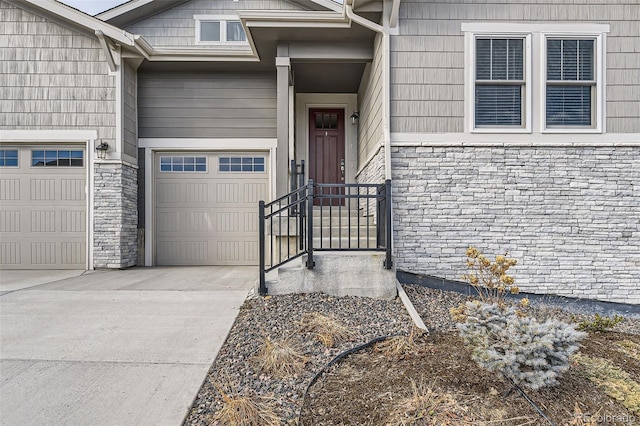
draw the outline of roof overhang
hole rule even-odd
[[[174,7],[180,4],[184,3],[189,0],[131,0],[127,2],[103,12],[99,13],[95,17],[111,24],[122,27],[133,23]]]
[[[112,25],[104,22],[69,6],[53,0],[7,0],[11,3],[24,8],[38,14],[50,17],[64,25],[78,29],[88,34],[95,34],[98,30],[107,37],[124,46],[134,46],[134,35]]]

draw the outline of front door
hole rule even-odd
[[[310,135],[309,140],[309,176],[314,182],[324,184],[345,184],[345,146],[344,123],[344,109],[310,109],[309,114]],[[342,199],[314,199],[314,205],[343,205]],[[343,188],[319,188],[317,192],[325,194],[344,194]]]

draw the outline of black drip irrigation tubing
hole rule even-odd
[[[316,373],[307,386],[302,397],[302,405],[303,407],[310,389],[325,372],[332,366],[348,356],[352,354],[367,348],[377,343],[393,337],[404,336],[406,334],[390,334],[392,335],[379,336],[365,343],[350,349],[344,351],[340,353]],[[528,396],[521,387],[516,384],[511,378],[505,377],[528,403],[552,426],[557,426]],[[297,419],[300,420],[300,414]]]
[[[520,387],[510,378],[505,377],[506,379],[510,381],[513,386],[528,403],[552,426],[556,426],[556,424],[548,418],[548,416],[543,412],[541,408],[536,405],[528,396],[521,387]]]
[[[377,343],[390,338],[401,336],[405,336],[405,334],[392,334],[390,335],[380,336],[373,339],[365,343],[350,349],[344,351],[340,353],[336,356],[327,364],[316,373],[307,386],[304,392],[302,399],[302,405],[303,407],[310,389],[323,374],[333,365],[337,363],[346,357],[361,350],[365,349]]]

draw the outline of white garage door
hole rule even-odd
[[[156,265],[258,265],[258,201],[267,199],[268,193],[267,153],[229,153],[225,152],[203,153],[162,153],[156,155],[155,208],[156,229],[155,233],[156,249]]]
[[[86,162],[84,148],[75,146],[14,146],[0,145],[0,251],[0,269],[84,269],[86,265]]]

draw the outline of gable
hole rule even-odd
[[[4,26],[0,38],[0,103],[7,106],[0,115],[0,129],[57,129],[98,128],[99,137],[112,144],[115,133],[115,78],[110,76],[104,53],[96,39],[4,1],[0,0],[0,20]]]
[[[297,11],[303,9],[283,0],[266,0],[258,2],[250,0],[227,1],[215,0],[191,0],[130,25],[124,28],[129,32],[142,35],[153,47],[196,47],[196,22],[193,16],[202,15],[225,16],[236,16],[237,11],[255,10],[284,11]]]

